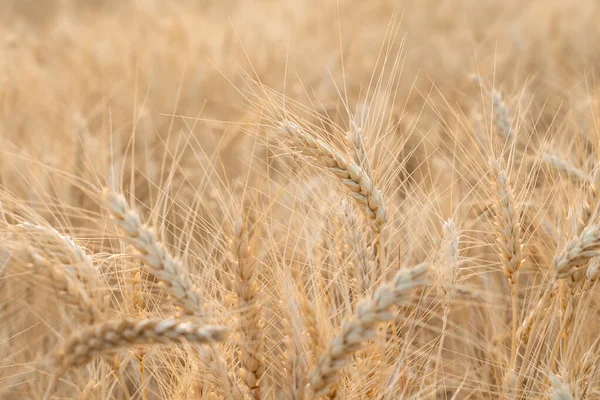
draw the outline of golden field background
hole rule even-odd
[[[598,174],[600,160],[597,79],[600,3],[590,0],[558,1],[417,0],[397,1],[157,1],[4,0],[0,4],[0,191],[3,243],[0,274],[0,398],[107,399],[308,399],[321,396],[345,399],[600,399],[599,296],[597,287],[600,249]],[[180,328],[217,326],[228,334],[207,345],[189,335],[182,340],[160,336],[166,320]],[[83,349],[72,344],[83,337],[94,350],[67,366],[65,359]],[[137,337],[125,337],[124,320],[136,326]],[[152,334],[138,324],[151,319]]]

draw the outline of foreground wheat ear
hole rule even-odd
[[[214,343],[222,341],[226,338],[226,329],[222,327],[210,326],[205,326],[194,321],[174,319],[147,319],[141,320],[125,319],[123,320],[113,320],[90,326],[77,333],[66,342],[63,348],[59,351],[56,363],[61,373],[72,367],[84,365],[97,355],[103,355],[119,349],[132,347],[138,345],[163,344],[197,344]]]
[[[155,231],[142,223],[139,214],[128,207],[127,201],[122,195],[107,189],[104,192],[104,198],[113,220],[124,236],[125,241],[130,244],[139,252],[138,256],[143,263],[147,273],[158,281],[163,289],[173,297],[187,315],[199,315],[202,311],[202,302],[199,291],[182,270],[181,262],[172,256],[162,243],[158,241]]]
[[[386,210],[381,192],[374,184],[371,177],[355,162],[349,159],[340,152],[335,150],[327,143],[306,133],[298,124],[290,121],[285,121],[280,124],[282,132],[306,154],[313,157],[320,162],[332,173],[341,180],[341,182],[350,192],[351,197],[359,204],[366,215],[371,227],[376,233],[380,233],[387,220]]]
[[[424,263],[410,269],[402,270],[397,273],[391,282],[381,284],[372,297],[361,301],[356,307],[354,315],[349,319],[343,322],[340,333],[329,342],[327,353],[320,357],[311,375],[311,388],[316,396],[324,396],[335,397],[335,392],[340,373],[347,363],[350,356],[364,346],[366,341],[374,338],[377,332],[377,328],[381,323],[392,320],[395,316],[392,308],[406,303],[412,294],[411,289],[426,284],[425,276],[428,270],[428,264]]]

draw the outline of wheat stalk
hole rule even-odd
[[[353,316],[343,322],[340,333],[329,342],[327,353],[321,356],[311,374],[311,388],[316,396],[328,395],[333,398],[340,373],[347,363],[349,357],[365,345],[366,341],[375,338],[379,324],[394,319],[392,308],[405,303],[410,296],[409,290],[425,283],[423,279],[427,271],[427,264],[421,264],[412,269],[399,271],[391,282],[380,285],[372,297],[362,301],[357,305]]]

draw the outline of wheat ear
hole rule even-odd
[[[232,377],[228,371],[227,365],[219,351],[216,345],[212,345],[208,351],[204,351],[201,347],[199,350],[202,361],[206,368],[209,370],[211,382],[214,387],[223,398],[227,400],[244,400],[249,398],[249,396],[238,383],[237,380]]]
[[[551,282],[534,308],[530,312],[522,323],[517,334],[519,341],[527,337],[536,318],[549,304],[554,295],[557,288],[559,279],[569,278],[578,271],[587,268],[587,264],[590,258],[600,255],[600,225],[590,225],[584,229],[580,235],[567,242],[559,252],[555,256],[552,263],[554,274]]]
[[[500,129],[500,133],[507,139],[511,141],[515,139],[512,130],[512,119],[509,113],[508,107],[506,105],[503,100],[502,94],[497,90],[488,88],[485,84],[482,77],[476,76],[473,78],[486,93],[492,101],[492,105],[495,123]]]
[[[568,384],[555,376],[550,376],[551,386],[551,390],[549,398],[551,400],[573,400],[574,398],[571,392]]]
[[[375,292],[372,298],[365,299],[357,305],[353,316],[343,322],[340,333],[329,342],[327,353],[321,356],[311,374],[311,388],[316,396],[328,395],[334,397],[336,386],[339,380],[340,373],[347,363],[350,356],[364,346],[366,341],[375,337],[378,325],[394,318],[393,306],[404,304],[409,298],[411,294],[410,290],[425,283],[424,277],[427,271],[427,264],[421,264],[412,269],[399,271],[391,282],[381,284]]]
[[[59,351],[56,362],[61,374],[69,368],[84,365],[96,356],[111,353],[118,349],[127,348],[138,345],[163,344],[193,344],[216,343],[224,340],[226,336],[226,331],[223,327],[207,326],[192,321],[175,319],[148,319],[142,320],[130,319],[111,320],[85,328],[67,340],[63,348]]]
[[[377,278],[385,273],[385,257],[381,237],[382,231],[387,219],[386,209],[380,189],[373,183],[372,177],[368,174],[357,164],[322,140],[309,135],[296,123],[289,121],[285,121],[280,124],[282,130],[290,140],[294,143],[306,154],[313,157],[338,178],[348,190],[351,196],[361,207],[375,235],[375,247],[377,251],[376,259],[378,268],[376,272]]]
[[[245,223],[241,217],[235,222],[232,241],[232,249],[235,257],[237,281],[236,288],[240,316],[239,323],[241,354],[240,361],[243,372],[242,378],[254,399],[260,399],[260,380],[264,372],[263,351],[263,342],[262,311],[256,284],[255,263],[251,255]]]
[[[36,244],[36,248],[35,252],[41,257],[46,258],[50,263],[59,262],[66,275],[70,276],[79,281],[85,290],[90,300],[97,309],[98,313],[102,314],[106,311],[107,305],[107,288],[105,283],[101,280],[92,260],[91,256],[87,254],[86,250],[75,242],[71,237],[62,234],[53,228],[33,224],[27,222],[16,225],[18,229],[31,238],[32,242]],[[94,314],[95,310],[90,310],[92,319],[91,323],[97,322],[98,314]],[[44,257],[42,253],[48,256]]]
[[[555,154],[545,154],[541,157],[544,162],[573,180],[574,182],[579,184],[584,183],[588,180],[584,172],[569,163],[565,160],[559,156]]]
[[[286,329],[288,333],[283,340],[285,347],[283,358],[284,368],[287,378],[282,386],[283,391],[282,396],[287,400],[304,400],[306,396],[308,380],[307,373],[309,348],[310,348],[308,341],[310,338],[302,319],[302,313],[300,304],[297,296],[302,294],[294,290],[294,284],[290,276],[282,274],[280,280],[283,284],[283,293],[287,295],[287,300],[282,303],[286,317],[289,323]]]
[[[101,319],[102,312],[101,309],[92,297],[81,280],[68,269],[58,262],[52,262],[31,246],[22,246],[18,252],[24,256],[26,262],[34,271],[36,275],[35,279],[40,279],[44,281],[44,285],[48,286],[58,294],[61,301],[76,310],[79,315],[88,321],[92,323]]]
[[[356,214],[354,209],[350,207],[348,202],[344,199],[342,203],[342,209],[344,214],[347,231],[346,239],[352,256],[352,260],[355,266],[357,286],[357,297],[362,297],[368,294],[371,290],[373,278],[372,277],[374,264],[365,239],[365,235],[359,222],[355,216]]]
[[[563,279],[572,275],[579,269],[587,267],[587,263],[589,259],[600,255],[600,225],[590,225],[584,229],[580,235],[566,243],[562,250],[556,255],[553,261],[553,268],[557,278]]]
[[[106,204],[111,214],[113,220],[124,236],[125,241],[132,245],[138,252],[137,256],[144,264],[144,268],[147,273],[158,281],[162,288],[175,299],[186,314],[197,315],[201,313],[202,303],[199,291],[182,270],[181,261],[173,257],[163,244],[158,241],[155,231],[142,223],[141,219],[138,213],[128,207],[127,201],[123,196],[107,189],[104,194]]]
[[[441,360],[446,333],[450,309],[456,295],[457,289],[457,282],[459,263],[459,242],[457,230],[455,223],[450,219],[444,222],[442,239],[439,253],[438,267],[440,271],[439,282],[439,286],[443,295],[442,300],[443,309],[442,324],[442,329],[439,342],[433,380],[434,384],[437,385],[437,377]]]
[[[348,189],[352,198],[359,204],[369,220],[371,228],[378,234],[387,220],[386,210],[381,192],[374,184],[371,177],[357,164],[338,151],[335,150],[323,140],[309,136],[297,123],[286,121],[280,124],[282,130],[303,152],[317,160],[341,181],[344,186]]]
[[[365,144],[365,126],[368,120],[367,110],[366,109],[359,110],[350,122],[350,128],[347,134],[348,138],[348,141],[355,163],[361,167],[369,176],[373,175],[371,164],[367,152]]]
[[[495,225],[497,250],[501,260],[503,272],[507,279],[509,284],[511,297],[512,323],[511,348],[511,365],[514,365],[517,347],[518,313],[517,301],[518,297],[518,272],[524,263],[523,250],[523,246],[521,238],[520,225],[518,219],[518,211],[515,202],[513,191],[509,181],[509,177],[503,165],[497,159],[490,159],[490,165],[492,172],[493,180],[496,190],[496,221]]]

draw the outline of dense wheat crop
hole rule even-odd
[[[3,0],[0,9],[0,398],[13,399],[381,399],[600,399],[600,93],[597,84],[600,55],[600,3],[594,0],[378,0],[374,1],[176,0]]]

